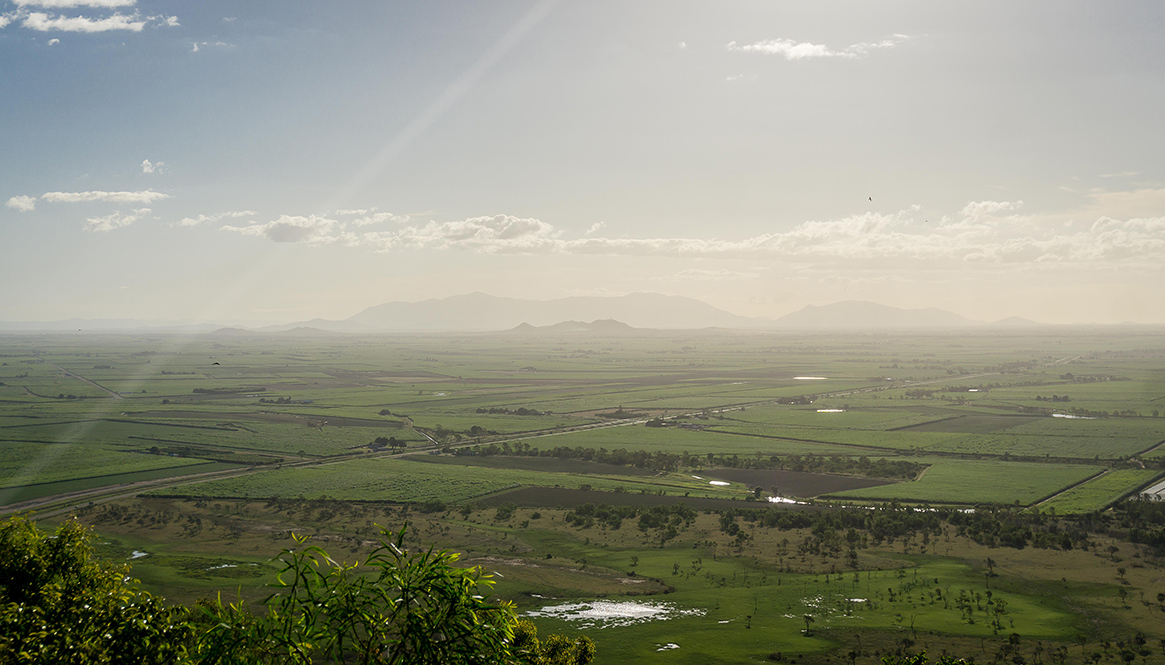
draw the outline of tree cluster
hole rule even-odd
[[[531,416],[536,416],[547,415],[548,412],[542,412],[532,409],[524,407],[520,407],[516,409],[512,409],[500,407],[483,408],[479,407],[474,411],[479,414],[504,415]]]

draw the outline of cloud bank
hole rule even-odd
[[[153,201],[170,198],[168,194],[145,190],[143,191],[123,191],[115,192],[97,191],[75,192],[48,192],[42,195],[41,199],[48,202],[63,202],[70,203],[100,201],[149,204]]]
[[[816,44],[809,42],[798,42],[791,39],[781,38],[740,45],[733,41],[726,45],[726,50],[769,55],[779,55],[790,61],[820,58],[857,59],[866,57],[873,51],[893,48],[910,38],[905,35],[898,34],[889,39],[873,42],[863,42],[851,45],[841,50],[835,50],[823,44]]]
[[[62,9],[83,7],[113,9],[132,6],[136,4],[136,0],[11,0],[17,7],[37,7],[51,9]]]
[[[136,10],[131,13],[121,13],[121,9],[133,7],[137,0],[11,0],[17,9],[0,16],[0,30],[15,22],[25,29],[41,32],[99,33],[115,31],[141,32],[148,26],[164,26],[171,27],[179,25],[178,16],[145,16]],[[79,9],[83,9],[113,12],[104,16],[94,16],[74,13]],[[49,43],[59,43],[58,39]]]
[[[398,224],[397,228],[369,231],[358,221],[321,216],[282,216],[274,220],[243,226],[221,226],[221,230],[285,243],[340,244],[386,252],[421,249],[470,251],[485,254],[556,254],[780,261],[787,264],[825,266],[913,267],[940,270],[1008,265],[1075,264],[1160,266],[1165,255],[1165,217],[1115,219],[1103,216],[1090,222],[1019,213],[1023,202],[973,201],[964,206],[957,215],[930,220],[916,207],[890,214],[870,212],[834,220],[804,222],[787,231],[765,233],[738,239],[683,237],[626,238],[595,235],[603,226],[594,225],[581,237],[568,238],[562,230],[539,219],[500,215],[476,217],[455,221],[406,224],[408,219],[380,213]],[[689,273],[688,278],[736,278],[730,273]]]

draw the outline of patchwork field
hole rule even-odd
[[[571,335],[291,336],[226,332],[204,335],[7,335],[0,338],[0,500],[6,512],[35,510],[52,520],[75,514],[101,532],[101,556],[129,562],[149,589],[186,601],[223,591],[261,603],[274,572],[271,560],[294,533],[308,533],[341,559],[354,559],[374,545],[380,528],[410,523],[409,547],[446,546],[466,552],[466,562],[498,573],[496,590],[546,631],[593,636],[602,662],[876,664],[882,656],[923,648],[1016,665],[1094,665],[1131,654],[1147,664],[1161,661],[1149,647],[1163,638],[1155,596],[1165,588],[1161,553],[1151,543],[1156,512],[1119,499],[1162,474],[1165,442],[1165,332],[1153,329],[1065,329],[1019,333],[819,334],[656,331],[610,338]]]
[[[967,503],[1031,504],[1131,458],[1161,459],[1165,449],[1160,332],[1149,329],[1112,334],[1084,329],[1030,334],[933,333],[880,337],[778,333],[655,333],[605,338],[561,334],[546,336],[280,336],[232,331],[200,336],[116,335],[6,335],[0,342],[0,445],[5,449],[0,485],[11,489],[69,481],[116,485],[121,475],[215,462],[253,467],[245,477],[210,481],[205,490],[186,486],[183,492],[314,495],[324,493],[404,502],[437,495],[399,482],[396,463],[386,460],[344,461],[414,451],[452,453],[494,444],[502,456],[563,459],[570,469],[459,459],[444,471],[467,474],[466,465],[495,473],[449,489],[444,499],[453,502],[511,485],[578,487],[578,476],[593,476],[592,488],[608,488],[617,475],[583,465],[602,450],[683,456],[691,472],[733,457],[736,465],[789,470],[789,458],[859,458],[908,461],[930,467],[917,478],[864,479],[868,490],[826,491],[850,498]],[[655,491],[697,491],[672,479]],[[414,463],[418,479],[435,469]],[[756,482],[767,491],[778,483]]]

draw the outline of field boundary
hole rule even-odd
[[[965,417],[966,414],[957,414],[955,415],[924,422],[887,429],[886,432],[893,432],[940,423],[958,419]]]

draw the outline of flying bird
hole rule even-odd
[[[870,196],[869,199],[869,201],[873,202],[872,201],[872,196]]]

